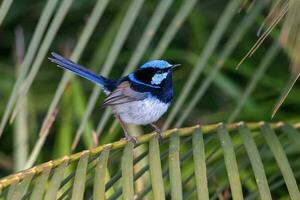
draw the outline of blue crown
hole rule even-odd
[[[148,67],[163,69],[171,67],[172,65],[166,61],[162,60],[153,60],[151,61],[150,61],[142,65],[141,68],[150,68]]]

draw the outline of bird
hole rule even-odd
[[[98,74],[56,53],[52,52],[50,57],[48,59],[62,69],[67,70],[96,84],[103,90],[106,95],[106,97],[102,105],[102,108],[111,107],[114,115],[119,121],[125,135],[124,139],[136,143],[138,142],[137,138],[128,134],[127,124],[144,125],[152,125],[161,142],[162,138],[162,131],[156,124],[157,120],[168,110],[173,98],[173,93],[172,78],[174,70],[182,64],[171,64],[164,60],[151,60],[141,65],[138,69],[127,75],[116,80],[111,79]]]

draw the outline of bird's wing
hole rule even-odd
[[[115,105],[122,104],[130,102],[142,100],[146,98],[147,98],[148,94],[147,92],[143,93],[137,92],[132,89],[131,90],[130,83],[127,81],[125,81],[118,85],[116,89],[109,94],[103,103],[102,107],[112,106]]]

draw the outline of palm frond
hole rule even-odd
[[[246,102],[247,99],[249,99],[249,96],[254,89],[258,82],[262,77],[265,73],[267,69],[270,65],[272,60],[274,59],[276,55],[279,51],[279,44],[276,42],[275,42],[267,53],[267,54],[264,58],[259,65],[257,70],[255,74],[257,75],[255,76],[253,76],[246,88],[241,98],[235,108],[231,114],[228,119],[228,123],[230,123],[234,122],[239,113]]]
[[[61,4],[54,17],[51,23],[42,43],[41,44],[31,68],[25,80],[24,81],[24,85],[21,85],[23,86],[19,88],[19,97],[17,101],[13,112],[11,118],[13,120],[24,102],[23,96],[25,96],[28,92],[39,70],[44,59],[45,58],[50,46],[56,35],[73,1],[74,0],[64,0]]]
[[[20,71],[11,93],[10,97],[3,116],[2,117],[0,127],[0,136],[2,135],[5,126],[13,109],[19,94],[18,91],[20,90],[20,86],[23,82],[30,68],[30,64],[31,64],[38,48],[43,35],[49,22],[51,17],[53,14],[55,6],[56,6],[57,0],[52,1],[48,0],[43,10],[36,27],[32,38],[27,51],[25,58],[20,67]]]
[[[47,199],[63,199],[68,196],[74,199],[87,199],[91,198],[104,199],[118,199],[122,194],[123,198],[131,199],[135,198],[140,199],[150,195],[151,191],[155,199],[164,199],[168,197],[183,199],[201,197],[207,199],[216,195],[224,195],[224,190],[235,199],[247,198],[258,192],[262,199],[271,199],[271,194],[276,193],[275,187],[285,184],[288,190],[288,194],[281,192],[280,196],[285,197],[289,195],[291,199],[298,199],[300,194],[297,185],[300,177],[297,168],[291,168],[291,164],[294,166],[299,164],[296,160],[288,158],[299,155],[299,140],[287,140],[286,136],[294,138],[298,135],[299,124],[294,124],[257,122],[253,123],[216,124],[169,130],[163,133],[164,141],[160,145],[155,133],[139,136],[137,145],[123,141],[108,144],[84,151],[39,165],[0,180],[1,198],[8,199],[39,199],[43,197]],[[150,178],[142,191],[136,193],[134,182],[144,178],[144,173],[150,171]],[[267,174],[264,169],[278,166],[283,177]],[[138,171],[134,172],[134,166],[146,158],[149,163]],[[138,155],[136,154],[138,146],[147,146],[146,150]],[[117,190],[112,195],[107,192],[112,186]],[[251,189],[247,184],[252,179],[255,187]],[[107,170],[114,174],[108,181],[107,176]],[[189,160],[193,162],[192,166],[185,163]],[[265,140],[270,148],[265,148]],[[218,179],[218,184],[215,183],[214,179]]]
[[[168,128],[186,99],[187,99],[188,95],[192,89],[193,86],[198,78],[198,77],[202,72],[204,68],[207,63],[209,58],[217,46],[217,45],[231,20],[234,16],[238,7],[239,6],[241,1],[239,0],[235,0],[230,2],[229,2],[219,19],[213,31],[213,32],[207,42],[205,47],[203,51],[199,57],[195,66],[190,74],[188,79],[183,88],[180,96],[176,101],[173,107],[164,124],[163,129],[167,129]]]
[[[11,6],[13,2],[13,0],[5,0],[3,1],[2,1],[0,9],[0,25],[2,24],[3,20],[4,20],[7,13]]]
[[[262,122],[230,124],[237,119],[257,121],[268,119],[274,97],[279,94],[289,73],[281,69],[286,62],[279,47],[283,46],[294,66],[292,75],[277,107],[279,107],[298,78],[297,55],[293,49],[297,49],[299,24],[296,0],[277,0],[268,16],[264,20],[261,13],[271,1],[265,0],[260,1],[234,0],[226,2],[187,0],[183,1],[164,0],[160,1],[127,0],[123,1],[93,0],[89,1],[49,0],[29,6],[28,11],[42,11],[31,14],[32,18],[26,18],[26,28],[21,21],[27,10],[18,2],[3,0],[0,9],[0,19],[1,35],[8,35],[16,24],[24,30],[24,48],[28,42],[28,47],[23,61],[16,62],[19,69],[15,83],[9,55],[1,58],[0,77],[1,97],[10,95],[7,106],[0,109],[3,113],[0,126],[0,137],[9,119],[21,119],[23,124],[15,122],[13,132],[7,126],[8,133],[0,139],[0,172],[2,176],[14,172],[14,168],[28,169],[0,179],[0,199],[121,199],[229,199],[264,199],[281,198],[300,199],[298,184],[300,180],[299,161],[299,125],[297,113],[299,96],[298,87],[294,87],[295,93],[287,101],[288,108],[281,113],[280,119],[288,122],[270,123]],[[93,116],[97,100],[103,98],[99,88],[88,89],[69,73],[64,73],[60,81],[53,67],[39,70],[51,46],[61,46],[61,41],[76,38],[70,54],[65,46],[63,54],[78,62],[112,78],[119,77],[132,71],[145,59],[165,59],[172,62],[178,61],[187,66],[174,75],[174,106],[166,117],[165,129],[171,126],[181,127],[185,124],[204,124],[222,121],[226,123],[172,129],[164,132],[164,141],[160,143],[154,133],[143,135],[145,128],[129,127],[130,133],[138,137],[139,141],[136,145],[122,141],[107,143],[119,139],[120,128],[116,120],[112,119],[110,109]],[[270,45],[264,54],[258,54],[237,71],[234,67],[255,36],[257,27],[263,22],[260,31],[264,31],[247,56],[251,56],[271,34]],[[275,26],[285,17],[279,44],[274,41],[280,37]],[[28,140],[22,141],[22,132],[28,130]],[[1,52],[7,51],[8,44],[1,44]],[[32,38],[27,36],[36,26]],[[83,151],[72,155],[75,148]],[[34,81],[42,84],[35,88]],[[33,166],[46,160],[52,161]],[[126,66],[119,69],[113,66]],[[104,145],[98,146],[98,140]],[[15,19],[15,12],[20,17]]]
[[[207,90],[215,77],[224,65],[225,62],[236,47],[242,38],[246,33],[249,29],[257,16],[259,14],[266,4],[266,2],[264,1],[260,1],[252,11],[252,12],[245,16],[238,26],[238,27],[235,31],[231,36],[231,37],[226,44],[224,48],[221,52],[219,58],[218,58],[216,63],[211,70],[209,74],[204,80],[204,81],[199,84],[199,88],[196,92],[191,100],[191,101],[185,110],[185,111],[175,123],[175,127],[181,127],[182,125],[193,109],[199,101],[204,95]],[[258,76],[253,76],[256,77]]]

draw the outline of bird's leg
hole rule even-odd
[[[126,125],[125,124],[121,119],[120,116],[116,115],[117,120],[118,119],[123,130],[125,135],[125,138],[121,138],[123,139],[131,142],[136,143],[138,142],[137,138],[134,136],[129,135],[127,129]]]
[[[163,138],[161,129],[159,127],[153,123],[149,124],[155,129],[155,132],[157,132],[159,141],[162,142]]]

